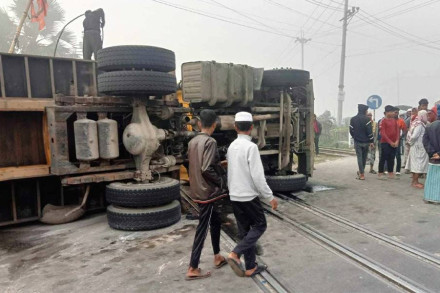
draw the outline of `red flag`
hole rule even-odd
[[[38,5],[38,12],[35,12],[34,4],[32,2],[31,7],[31,21],[34,22],[39,22],[39,30],[42,30],[45,26],[45,19],[44,19],[47,14],[48,6],[47,0],[36,0]]]

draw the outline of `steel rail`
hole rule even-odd
[[[307,236],[309,236],[319,241],[323,247],[329,248],[336,253],[344,256],[358,264],[362,267],[376,275],[391,283],[408,292],[420,293],[421,292],[431,292],[423,286],[412,281],[392,270],[383,266],[376,262],[340,243],[321,232],[320,232],[285,215],[279,212],[272,210],[265,202],[263,206],[267,213],[268,213],[282,222],[287,223],[303,233]]]
[[[299,207],[303,209],[319,216],[328,218],[333,220],[344,225],[354,229],[376,240],[379,240],[389,245],[423,261],[430,264],[440,268],[440,259],[425,251],[411,245],[397,241],[386,235],[369,229],[359,224],[353,222],[349,220],[325,210],[315,206],[309,204],[296,197],[292,198],[286,196],[278,193],[275,194],[282,198],[291,204]]]
[[[350,150],[337,149],[333,148],[320,147],[320,153],[323,153],[335,155],[344,155],[355,156],[356,154],[354,151]]]
[[[257,285],[263,292],[268,293],[289,293],[290,291],[285,288],[276,278],[273,274],[271,274],[269,270],[267,270],[253,277],[252,278]],[[221,236],[223,239],[226,246],[231,250],[232,250],[237,243],[225,232],[221,230]],[[181,188],[180,191],[182,198],[189,204],[199,213],[199,208],[196,203],[194,203],[190,197],[186,192],[186,191]],[[260,264],[264,264],[261,258],[257,257]]]

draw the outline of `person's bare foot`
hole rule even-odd
[[[255,268],[248,270],[245,271],[245,276],[247,277],[251,277],[255,274],[261,273],[262,272],[267,269],[267,266],[265,265],[260,265],[256,264]]]
[[[202,270],[199,268],[195,268],[189,267],[187,272],[186,275],[187,279],[195,278],[206,277],[210,276],[211,274],[211,272],[202,273]]]
[[[258,266],[255,266],[255,268],[248,270],[245,271],[245,276],[249,277],[254,273]]]
[[[386,176],[385,178],[384,173],[378,173],[378,179],[381,180],[386,180]]]
[[[226,258],[224,257],[220,254],[216,254],[215,256],[214,254],[214,263],[215,267],[217,267],[224,263],[226,263]]]
[[[420,189],[423,189],[424,187],[424,185],[420,183],[413,183],[412,186],[413,187]]]
[[[235,260],[237,263],[241,264],[241,261],[237,254],[235,252],[231,252],[228,256],[228,258]]]

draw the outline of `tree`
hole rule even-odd
[[[324,113],[317,117],[317,120],[322,123],[323,129],[323,133],[328,135],[332,129],[336,126],[336,118],[332,116],[330,111],[326,110]]]
[[[63,10],[56,0],[48,0],[49,7],[47,15],[45,18],[46,26],[42,31],[38,30],[38,23],[31,23],[29,14],[23,26],[15,52],[23,54],[53,56],[54,49],[59,32],[65,19]],[[27,1],[19,0],[14,0],[12,5],[9,8],[9,13],[4,9],[0,8],[0,52],[8,52],[11,43],[17,28],[18,23],[26,6]],[[57,51],[57,56],[69,57],[74,58],[79,56],[76,52],[77,48],[76,37],[71,31],[65,30],[60,40]]]

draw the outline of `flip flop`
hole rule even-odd
[[[228,262],[227,263],[226,258],[222,258],[224,259],[217,265],[215,265],[215,269],[219,269],[226,265]]]
[[[187,276],[186,275],[185,280],[189,281],[194,280],[202,279],[206,278],[211,277],[211,272],[207,272],[207,273],[201,275],[193,276]]]
[[[245,273],[245,271],[241,263],[239,263],[234,259],[228,257],[227,260],[227,262],[235,273],[236,273],[236,275],[240,277],[244,277]]]
[[[248,277],[252,277],[255,276],[255,275],[260,273],[266,270],[267,269],[267,265],[258,265],[257,263],[257,267],[256,270]]]

